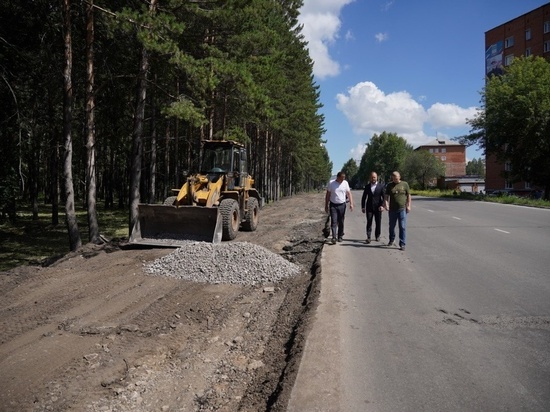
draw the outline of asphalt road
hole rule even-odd
[[[383,214],[381,243],[365,244],[365,218],[358,209],[347,212],[344,242],[325,246],[323,253],[320,303],[307,342],[288,411],[550,411],[550,210],[468,201],[413,198],[413,208],[408,217],[407,251],[383,246],[388,241],[387,212]],[[355,200],[359,204],[361,192],[353,192]]]

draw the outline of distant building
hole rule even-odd
[[[420,146],[416,150],[424,150],[428,151],[445,164],[446,169],[445,176],[446,177],[462,176],[466,174],[466,146],[453,141],[441,139],[436,139],[428,143]]]
[[[492,29],[485,33],[485,75],[502,74],[502,68],[510,65],[514,57],[525,56],[538,56],[543,57],[550,61],[550,2],[542,6]],[[510,171],[510,162],[498,162],[494,154],[488,153],[486,157],[486,173],[485,184],[488,191],[508,189],[518,194],[529,194],[532,189],[529,182],[511,182],[504,177],[506,171]]]
[[[485,193],[485,182],[483,177],[475,175],[465,175],[467,176],[446,177],[442,177],[438,180],[437,184],[439,188],[455,190],[458,192],[467,192],[475,194]]]
[[[445,174],[432,183],[441,189],[460,189],[461,191],[476,192],[485,189],[484,180],[476,176],[466,176],[466,146],[450,140],[440,139],[436,139],[428,143],[420,146],[414,150],[421,150],[428,151],[445,164]]]

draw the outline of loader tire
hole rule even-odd
[[[170,196],[165,199],[163,204],[166,205],[170,206],[174,204],[177,199],[177,196]]]
[[[243,229],[247,231],[255,231],[258,225],[259,215],[259,204],[257,199],[253,197],[250,197],[247,202],[247,211],[243,225]]]
[[[237,235],[240,223],[240,213],[238,203],[233,199],[225,199],[220,202],[219,208],[222,221],[222,240],[233,240]]]

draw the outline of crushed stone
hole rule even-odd
[[[283,279],[296,275],[301,272],[301,267],[293,263],[261,246],[246,242],[223,242],[219,244],[214,244],[205,242],[185,241],[181,246],[169,254],[143,266],[145,273],[156,276],[163,276],[177,278],[202,283],[218,284],[223,283],[245,285],[260,285],[277,283]]]

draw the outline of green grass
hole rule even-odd
[[[69,250],[69,243],[68,234],[65,223],[65,214],[60,211],[59,216],[59,223],[56,227],[51,224],[51,205],[41,205],[39,209],[38,220],[32,221],[32,212],[28,207],[18,211],[16,223],[6,222],[0,223],[0,271],[6,270],[21,265],[38,263],[54,256],[66,254]],[[98,210],[99,233],[109,239],[118,238],[124,238],[128,236],[128,210]],[[87,214],[85,210],[77,210],[78,226],[83,245],[88,242],[88,229]]]
[[[533,199],[515,196],[498,196],[476,195],[465,192],[460,193],[460,195],[455,195],[452,190],[439,190],[411,190],[412,194],[422,196],[448,198],[483,201],[490,202],[508,204],[512,204],[536,207],[550,208],[550,201],[539,199]]]

